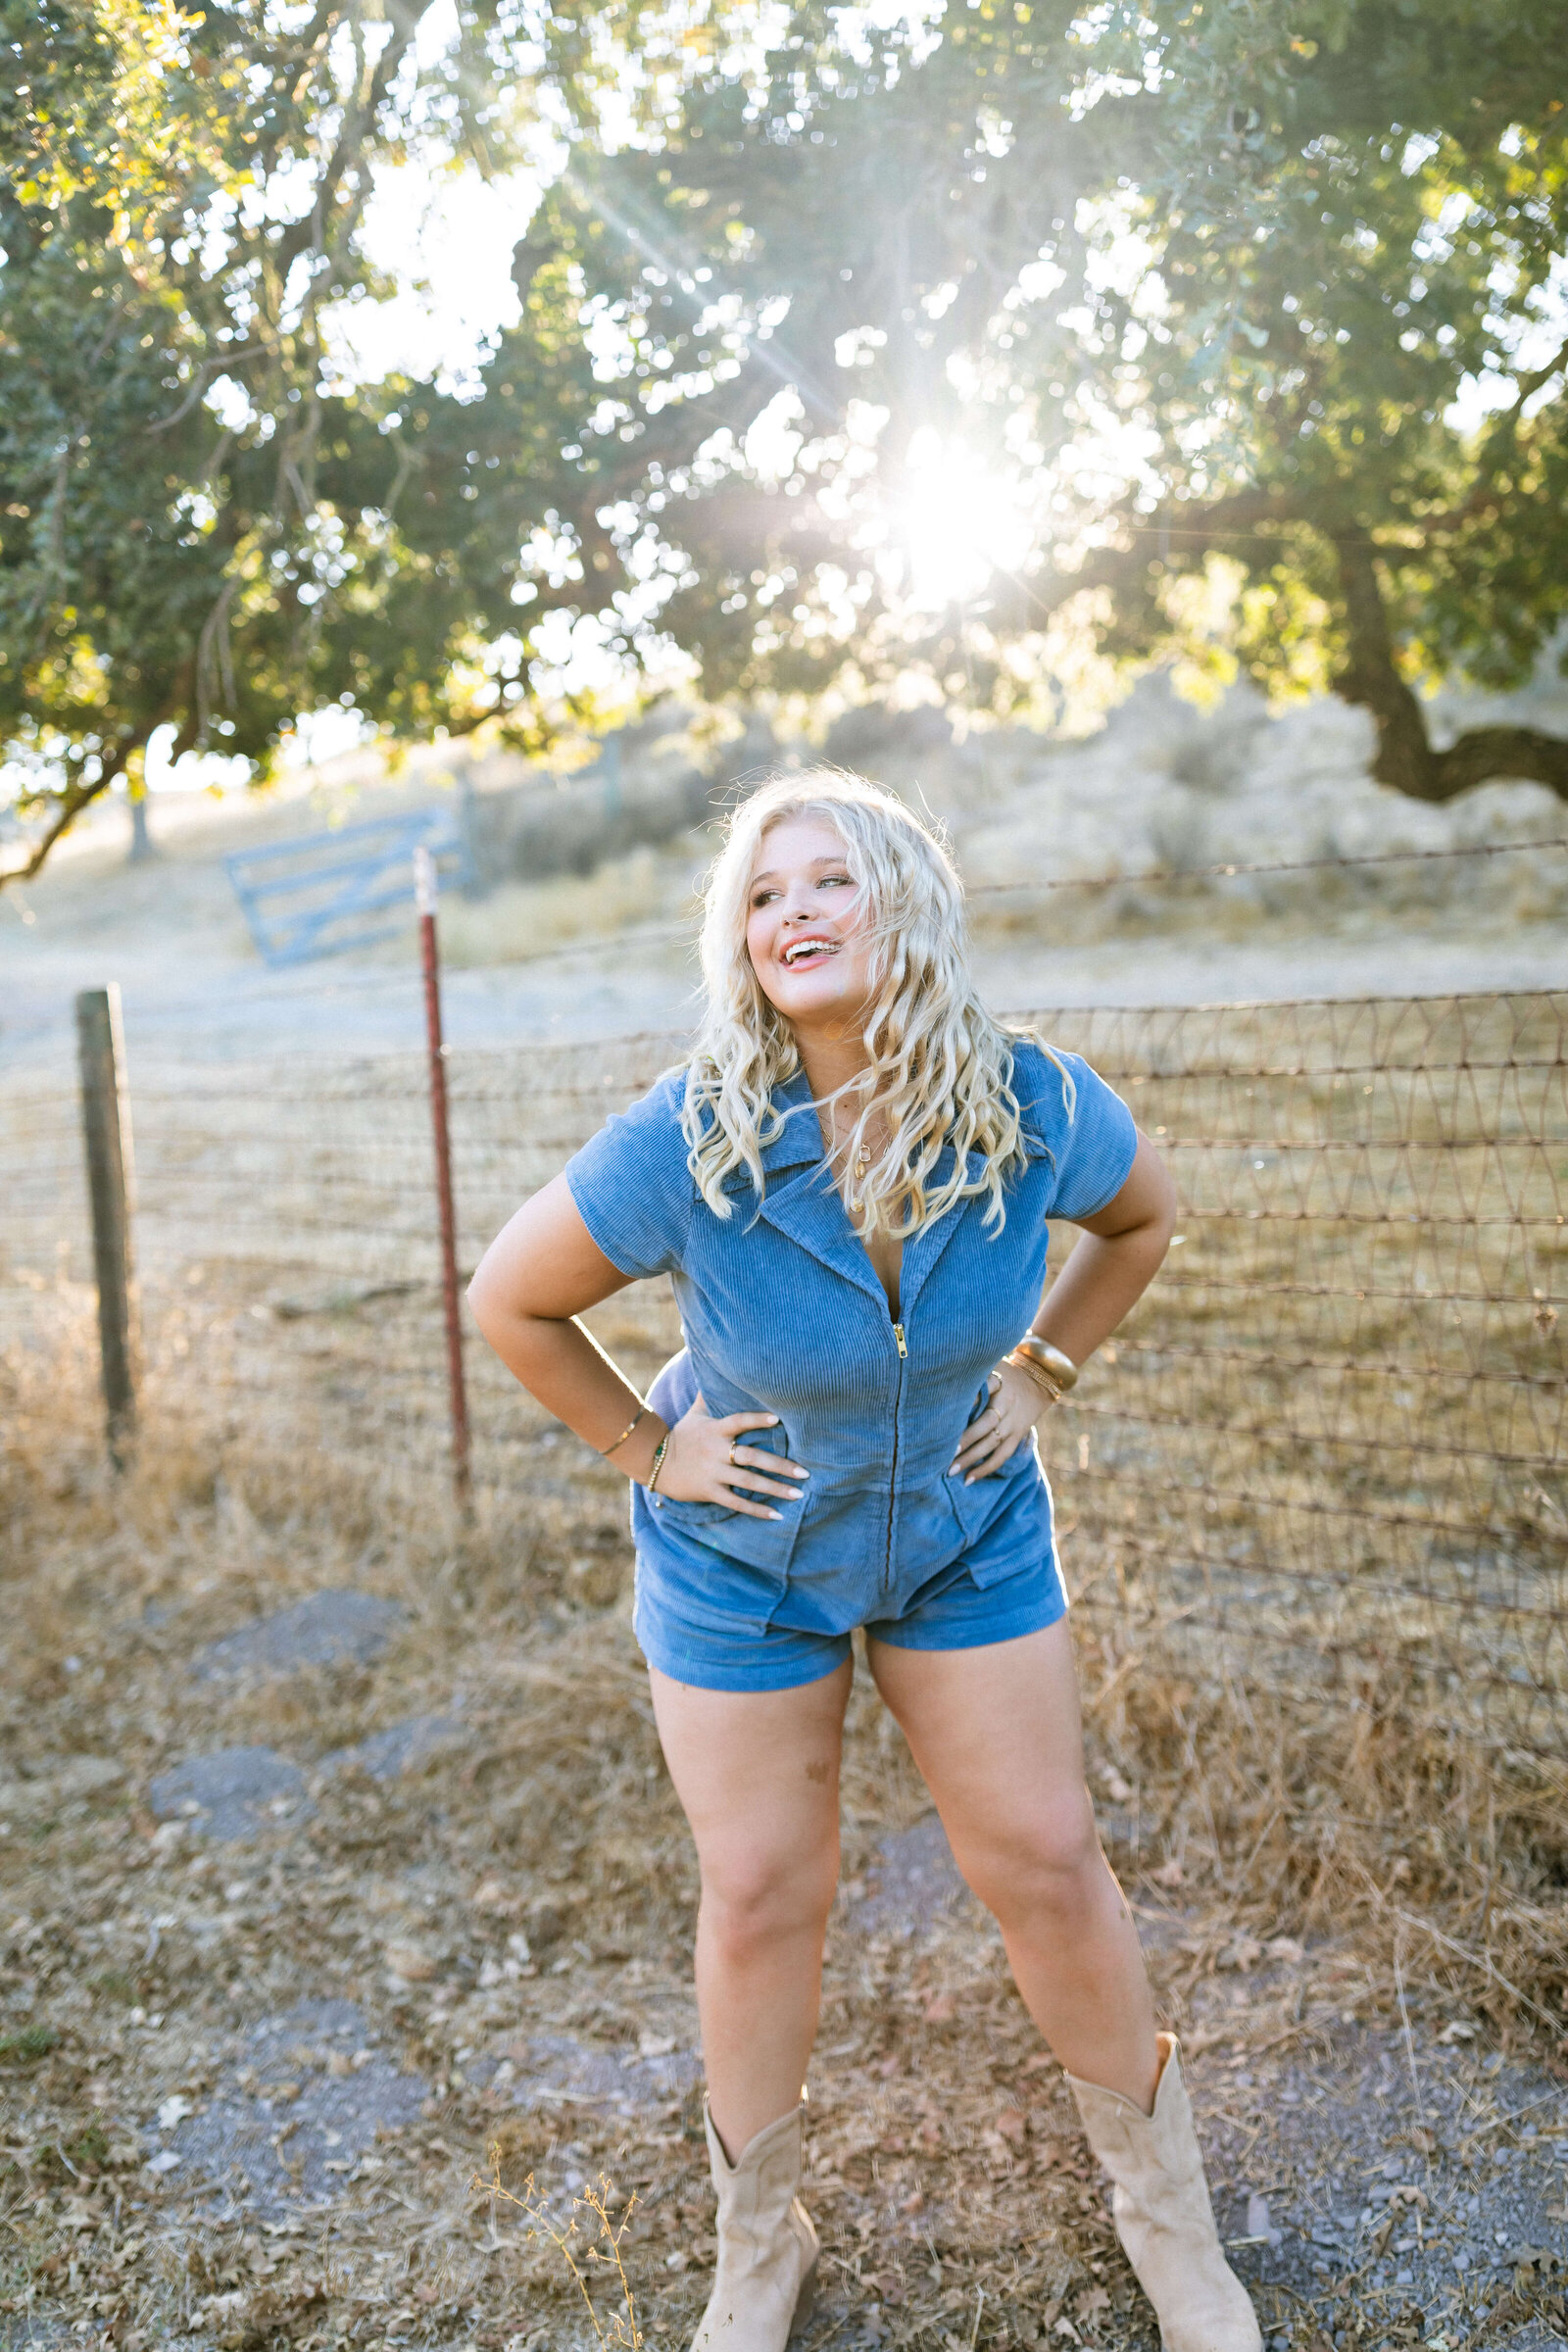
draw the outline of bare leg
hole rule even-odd
[[[733,1694],[697,1689],[650,1671],[655,1711],[663,1751],[698,1847],[702,1885],[696,1944],[696,1981],[710,2110],[715,2129],[733,2160],[760,2131],[797,2107],[817,2027],[823,1941],[839,1867],[838,1800],[843,1719],[854,1673],[849,1661],[831,1676],[798,1690]]]
[[[1041,1633],[981,1648],[937,1653],[872,1643],[871,1671],[931,1789],[964,1878],[998,1919],[1016,1983],[1030,2014],[1068,2072],[1152,2109],[1160,2064],[1150,1990],[1132,1916],[1100,1843],[1085,1784],[1076,1677],[1066,1622]]]

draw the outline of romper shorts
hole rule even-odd
[[[664,1526],[658,1557],[639,1549],[636,1564],[633,1631],[648,1664],[672,1680],[699,1689],[730,1692],[772,1691],[802,1687],[831,1675],[852,1653],[851,1632],[814,1623],[810,1595],[789,1588],[759,1631],[759,1571]],[[1066,1615],[1067,1597],[1054,1543],[1041,1549],[1035,1513],[1030,1510],[1019,1568],[982,1586],[972,1578],[965,1554],[906,1592],[888,1595],[884,1612],[861,1620],[867,1639],[909,1650],[957,1651],[1007,1642],[1047,1629]],[[1010,1538],[1006,1522],[1020,1514],[1008,1509],[985,1538],[985,1550]]]

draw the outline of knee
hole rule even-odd
[[[959,1858],[966,1880],[973,1890],[1001,1922],[1042,1911],[1073,1912],[1089,1897],[1105,1868],[1088,1793],[1084,1788],[1048,1800],[1007,1822],[997,1824],[986,1838]]]
[[[836,1887],[838,1861],[836,1848],[818,1852],[772,1855],[756,1851],[704,1859],[702,1874],[702,1904],[705,1926],[730,1958],[741,1959],[795,1936],[823,1934]]]

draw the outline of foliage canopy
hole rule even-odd
[[[0,113],[0,738],[53,836],[117,775],[135,775],[151,732],[267,762],[296,713],[338,700],[402,735],[483,726],[537,744],[563,708],[541,622],[587,614],[634,665],[682,648],[709,693],[875,691],[918,671],[942,697],[1045,709],[1087,644],[1119,660],[1234,660],[1276,693],[1327,685],[1372,711],[1382,779],[1430,800],[1499,774],[1535,777],[1568,797],[1568,744],[1530,727],[1485,727],[1435,748],[1419,689],[1453,670],[1499,688],[1527,677],[1568,616],[1559,521],[1568,489],[1568,142],[1557,0],[1326,0],[1293,11],[1199,0],[981,0],[885,30],[816,1],[769,23],[722,0],[681,15],[618,0],[571,13],[465,0],[453,44],[433,41],[431,0],[247,0],[194,15],[170,0],[0,0],[0,33],[16,63]],[[468,383],[355,380],[334,359],[333,316],[381,294],[362,234],[374,175],[408,158],[503,174],[552,139],[561,162],[514,258],[521,310]]]

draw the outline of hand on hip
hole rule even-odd
[[[808,1471],[791,1459],[744,1444],[746,1432],[778,1426],[778,1415],[765,1412],[742,1412],[713,1418],[700,1393],[689,1411],[672,1427],[657,1492],[676,1499],[713,1503],[752,1516],[777,1519],[781,1514],[763,1501],[746,1499],[750,1496],[796,1500]]]

